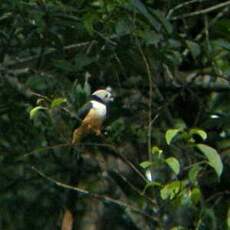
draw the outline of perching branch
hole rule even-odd
[[[52,146],[42,147],[38,149],[34,150],[29,153],[25,154],[18,159],[20,161],[22,161],[28,158],[29,157],[34,156],[36,153],[45,151],[53,149],[70,147],[79,146],[77,147],[88,146],[96,146],[107,147],[112,150],[112,154],[113,154],[119,158],[127,165],[145,182],[147,182],[147,180],[145,177],[134,164],[125,157],[125,156],[118,152],[116,147],[112,145],[108,144],[89,143],[80,144],[76,144],[67,143],[63,144],[60,144]]]

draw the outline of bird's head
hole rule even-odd
[[[112,94],[112,88],[110,87],[105,88],[107,89],[100,89],[96,91],[92,94],[92,98],[100,101],[106,104],[108,104],[108,103],[113,101],[114,99],[113,95]]]

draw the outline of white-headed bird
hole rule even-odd
[[[94,92],[91,96],[91,97],[90,101],[83,106],[78,112],[78,116],[81,120],[81,124],[78,128],[74,130],[73,135],[72,142],[73,144],[78,143],[80,143],[82,137],[86,136],[87,134],[94,133],[98,136],[101,134],[101,130],[103,122],[106,118],[107,114],[107,107],[109,103],[113,101],[113,97],[111,88],[107,87],[106,89],[100,89]]]

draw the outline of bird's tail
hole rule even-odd
[[[63,217],[61,230],[72,230],[73,228],[74,217],[72,212],[68,209],[66,209]]]
[[[74,220],[75,217],[74,216],[73,208],[70,206],[65,209],[64,214],[62,220],[62,225],[61,230],[73,230]],[[72,144],[78,144],[80,143],[82,138],[84,135],[84,128],[82,124],[81,126],[77,128],[73,131],[72,140]],[[73,147],[71,151],[74,151]],[[72,199],[71,197],[68,199]],[[68,204],[67,206],[69,206]]]
[[[72,140],[72,144],[76,144],[80,143],[81,140],[84,134],[84,130],[83,126],[80,126],[80,127],[74,130]]]

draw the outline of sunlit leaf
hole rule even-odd
[[[161,197],[163,200],[170,199],[170,200],[176,197],[176,196],[180,191],[182,187],[182,185],[181,181],[176,181],[172,182],[168,184],[167,184],[161,189],[160,193]]]
[[[208,164],[214,169],[218,176],[219,177],[221,176],[223,169],[223,164],[219,154],[218,153],[215,149],[207,145],[203,144],[197,144],[197,148],[206,156],[208,160]]]
[[[170,229],[171,230],[185,230],[185,228],[181,226],[176,226]]]
[[[185,122],[181,119],[175,119],[175,122],[174,127],[177,129],[183,130],[187,127]]]
[[[153,174],[152,170],[149,169],[151,168],[147,168],[145,172],[145,175],[148,181],[152,182],[153,180],[153,175],[152,172]]]
[[[197,165],[194,165],[189,171],[188,176],[190,181],[194,183],[197,181],[197,177],[201,169],[201,167]]]
[[[54,108],[59,106],[65,103],[66,103],[67,99],[65,98],[57,98],[53,100],[51,104],[51,108]]]
[[[157,156],[161,157],[161,155],[163,152],[164,151],[157,146],[153,146],[151,152],[153,155],[159,155]]]
[[[162,185],[158,182],[150,182],[146,184],[144,189],[143,192],[144,194],[147,190],[147,189],[151,188],[152,186],[152,188],[157,187],[161,187]]]
[[[201,197],[201,192],[199,188],[194,188],[193,190],[192,188],[191,195],[191,199],[194,204],[196,204],[200,201]]]
[[[140,166],[145,169],[150,167],[153,163],[150,161],[145,161],[141,163],[140,162]]]
[[[195,135],[194,134],[198,135],[204,140],[208,139],[207,138],[207,134],[204,130],[198,129],[191,129],[190,132],[191,135]]]
[[[165,138],[168,145],[170,145],[172,140],[173,140],[173,139],[180,131],[180,129],[171,129],[167,130],[167,131],[165,135]]]
[[[84,15],[83,20],[83,24],[85,28],[88,32],[89,34],[93,34],[94,30],[94,25],[95,23],[98,19],[98,15],[96,14],[90,13],[92,12],[88,12]]]
[[[30,114],[30,119],[34,119],[36,115],[37,115],[39,111],[47,109],[45,107],[41,106],[37,106],[35,107],[31,110],[29,114]]]
[[[165,161],[168,165],[173,171],[176,175],[178,175],[180,171],[180,165],[179,161],[175,158],[174,157],[170,157],[165,160]]]

